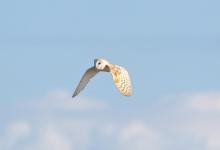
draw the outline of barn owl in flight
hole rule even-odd
[[[85,72],[76,89],[72,97],[74,97],[78,95],[85,87],[91,78],[101,71],[104,72],[110,72],[112,76],[114,82],[118,90],[125,96],[131,96],[132,94],[132,87],[130,78],[128,73],[126,69],[122,67],[111,63],[104,59],[99,58],[94,60],[94,66],[90,68]]]

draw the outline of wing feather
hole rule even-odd
[[[131,96],[132,94],[132,90],[131,79],[130,79],[128,71],[124,68],[120,66],[115,65],[110,68],[113,79],[114,82],[119,91],[125,96]]]
[[[78,85],[77,88],[76,88],[74,93],[72,97],[74,97],[78,95],[86,86],[92,77],[96,75],[99,71],[94,67],[89,68],[86,72],[85,72]]]

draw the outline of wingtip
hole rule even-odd
[[[123,96],[130,97],[132,96],[132,94],[127,94],[129,95],[125,95]]]
[[[74,93],[72,96],[72,98],[75,98],[78,94],[79,93]]]
[[[127,97],[130,97],[134,94],[131,92],[127,93],[122,94]]]

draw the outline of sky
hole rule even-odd
[[[131,1],[119,0],[104,1],[98,0],[91,1],[85,0],[78,1],[72,0],[40,0],[36,1],[20,0],[21,1],[13,0],[9,1],[0,1],[0,66],[1,70],[0,79],[0,149],[9,150],[100,150],[104,149],[127,150],[220,150],[220,144],[220,82],[219,78],[220,74],[220,18],[219,0],[187,0],[183,1],[167,0],[158,0],[154,1],[144,0]],[[125,97],[120,94],[113,83],[111,75],[106,73],[100,73],[91,80],[86,88],[73,100],[71,96],[74,90],[86,69],[92,66],[94,59],[99,57],[105,58],[111,62],[123,66],[128,70],[132,80],[133,92],[132,97]]]

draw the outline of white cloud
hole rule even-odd
[[[121,129],[121,130],[119,134],[119,140],[123,147],[123,149],[132,150],[141,150],[152,149],[154,150],[159,149],[159,143],[158,145],[159,140],[159,136],[157,135],[155,131],[148,127],[143,123],[138,121],[134,121],[127,125],[125,128]]]
[[[218,132],[218,135],[213,135],[208,137],[207,140],[208,141],[207,144],[207,149],[210,150],[219,150],[220,148],[220,141],[219,143],[220,139],[220,136]]]
[[[73,146],[70,142],[70,140],[66,137],[60,133],[59,133],[55,130],[57,129],[49,128],[44,127],[40,134],[38,136],[38,142],[35,148],[37,150],[37,149],[44,150],[71,150]]]
[[[100,127],[99,125],[100,133],[101,133],[105,135],[106,136],[110,136],[114,135],[117,131],[117,125],[116,127],[115,123],[109,122],[107,123],[103,123]]]
[[[37,103],[31,103],[32,107],[38,107],[38,109],[50,110],[73,111],[94,111],[103,110],[107,109],[107,105],[104,103],[103,102],[92,99],[78,97],[73,99],[72,96],[71,98],[72,93],[66,90],[57,90],[51,92],[46,96],[35,102]],[[27,106],[30,107],[30,104]]]
[[[1,143],[1,145],[0,147],[3,147],[5,149],[9,149],[15,147],[17,143],[18,143],[25,140],[30,136],[32,128],[30,124],[28,122],[24,121],[15,121],[17,122],[9,123],[5,131],[4,135],[2,139],[3,139]]]
[[[71,96],[72,93],[65,90],[58,90],[50,92],[46,97],[28,101],[24,104],[19,102],[19,103],[10,113],[16,114],[16,112],[26,112],[19,115],[17,119],[22,119],[25,121],[16,121],[12,120],[13,123],[7,123],[5,129],[4,135],[0,135],[0,149],[9,150],[13,149],[22,150],[27,149],[56,150],[60,149],[65,150],[81,150],[88,149],[89,144],[91,140],[91,135],[90,135],[93,130],[95,119],[88,117],[91,111],[96,113],[103,112],[107,109],[107,105],[103,102],[91,99],[82,98],[72,99]],[[24,144],[19,144],[22,142]]]
[[[198,93],[184,94],[174,95],[170,96],[166,96],[162,98],[161,99],[160,104],[167,107],[171,107],[171,109],[184,110],[192,111],[213,112],[219,112],[220,110],[220,92],[196,92]]]
[[[141,150],[145,148],[155,148],[156,137],[151,129],[145,126],[145,124],[141,122],[127,122],[119,124],[112,118],[99,117],[97,114],[101,114],[106,112],[107,106],[105,103],[96,100],[88,99],[90,100],[82,99],[72,99],[70,92],[63,90],[57,90],[51,92],[46,96],[37,100],[32,101],[25,105],[30,111],[26,118],[26,122],[32,122],[29,124],[21,123],[17,123],[13,125],[8,124],[7,128],[9,129],[11,137],[17,137],[12,147],[4,147],[4,149],[9,150],[12,148],[22,149],[47,150],[47,149],[54,150],[87,150],[94,146],[93,143],[103,144],[95,140],[98,137],[103,137],[103,140],[112,140],[115,145],[115,149],[130,148],[125,145],[130,145],[133,149]],[[25,137],[26,141],[24,145],[19,145],[19,143]],[[16,107],[23,107],[17,109],[22,109],[24,106],[19,105]],[[71,110],[73,115],[68,115]],[[58,111],[62,113],[54,113]],[[34,119],[30,117],[34,115]],[[28,135],[30,139],[26,138]],[[133,140],[135,142],[131,144]]]
[[[141,110],[140,113],[131,113],[130,110],[108,109],[109,107],[102,101],[84,98],[72,99],[71,96],[72,93],[65,90],[57,90],[51,92],[45,97],[30,101],[26,106],[24,112],[5,123],[4,134],[0,135],[0,149],[9,150],[27,150],[31,149],[36,150],[40,149],[45,150],[49,149],[54,150],[62,149],[63,150],[78,150],[101,149],[112,149],[119,150],[123,149],[130,150],[144,150],[148,149],[153,150],[173,150],[177,149],[182,150],[219,150],[220,146],[219,141],[220,137],[219,100],[220,94],[217,92],[186,94],[183,96],[178,96],[166,97],[166,101],[163,101],[162,104],[155,103],[155,107],[151,106],[150,110],[146,105],[146,111]],[[19,100],[20,105],[16,105],[17,108],[10,110],[10,113],[15,114],[24,108],[22,103]],[[139,112],[139,108],[134,108],[131,110]],[[129,117],[126,111],[129,111]]]
[[[7,129],[7,134],[10,135],[8,136],[13,135],[13,137],[17,139],[18,138],[24,138],[28,136],[30,134],[31,130],[31,125],[27,122],[23,121],[19,121],[14,123],[9,124],[8,128]]]
[[[195,93],[179,95],[175,96],[167,97],[163,99],[162,104],[166,106],[161,110],[160,117],[163,118],[167,118],[167,122],[163,121],[160,123],[162,124],[161,128],[166,128],[167,130],[165,132],[161,130],[159,131],[164,135],[171,134],[173,139],[175,137],[176,142],[180,141],[184,141],[188,144],[182,145],[183,149],[191,149],[214,150],[219,150],[220,148],[219,139],[220,141],[220,117],[219,119],[220,111],[220,92],[198,92],[200,93]],[[174,147],[175,143],[169,142],[170,147]]]
[[[201,111],[220,111],[220,93],[218,92],[210,92],[206,93],[197,93],[190,96],[189,96],[188,100],[189,102],[189,106],[193,109]]]

